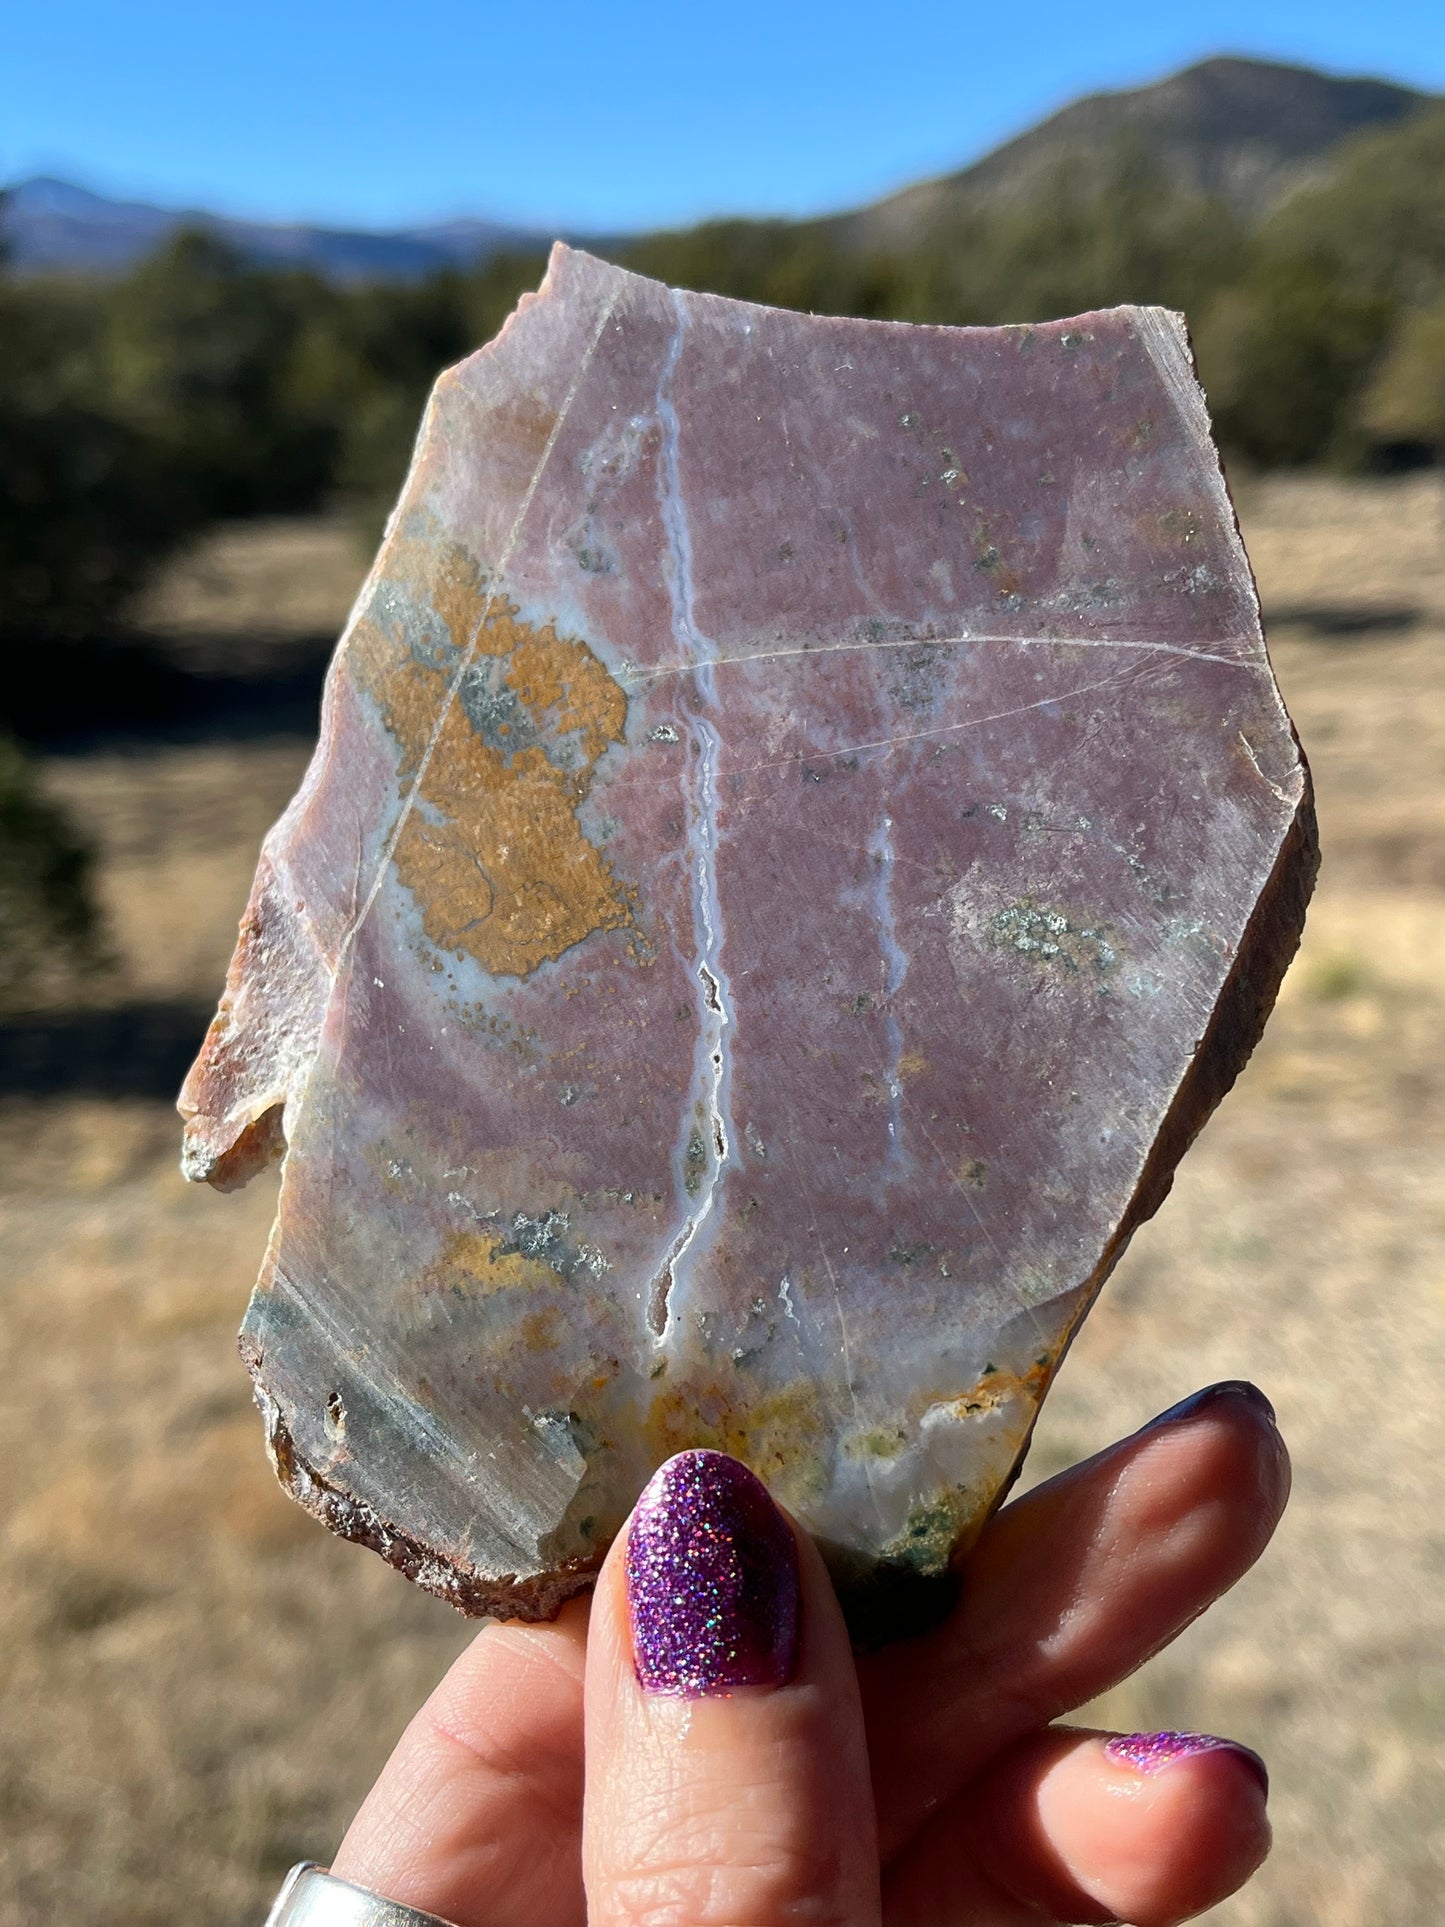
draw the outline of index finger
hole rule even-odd
[[[581,1872],[582,1728],[587,1602],[577,1600],[552,1625],[489,1624],[465,1650],[408,1727],[348,1830],[332,1870],[353,1883],[465,1927],[580,1927],[585,1917]]]

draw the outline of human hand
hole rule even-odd
[[[1249,1876],[1269,1848],[1263,1765],[1246,1749],[1196,1736],[1108,1736],[1050,1724],[1122,1679],[1174,1637],[1255,1563],[1288,1497],[1289,1462],[1266,1401],[1251,1386],[1214,1386],[996,1514],[969,1559],[960,1604],[940,1628],[854,1662],[831,1586],[807,1535],[794,1536],[747,1473],[715,1455],[684,1455],[659,1474],[603,1567],[591,1604],[572,1603],[553,1626],[486,1626],[412,1722],[352,1824],[333,1866],[341,1877],[466,1927],[872,1927],[1039,1927],[1050,1921],[1169,1927],[1225,1897]],[[748,1578],[738,1610],[712,1613],[698,1533],[742,1554]],[[684,1591],[706,1610],[677,1607]]]

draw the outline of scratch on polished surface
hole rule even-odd
[[[1259,674],[1259,663],[1206,648],[1177,647],[1163,642],[1120,638],[983,633],[936,636],[923,632],[918,635],[770,649],[746,653],[715,654],[708,659],[708,667],[714,670],[796,658],[823,658],[839,654],[907,649],[1006,646],[1129,651],[1149,656],[1169,656],[1214,663]],[[631,665],[624,678],[628,683],[644,684],[690,673],[698,664],[686,662],[662,664],[646,670]]]

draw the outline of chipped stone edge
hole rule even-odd
[[[467,1617],[537,1622],[554,1620],[568,1599],[592,1586],[607,1548],[525,1581],[510,1573],[489,1577],[433,1549],[385,1519],[370,1506],[331,1483],[300,1455],[279,1405],[262,1382],[263,1355],[243,1334],[239,1350],[252,1382],[254,1399],[263,1419],[267,1454],[283,1491],[337,1536],[368,1548],[422,1590],[442,1600]]]

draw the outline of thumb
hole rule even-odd
[[[752,1473],[724,1454],[694,1450],[668,1461],[651,1481],[600,1575],[592,1612],[585,1694],[586,1748],[583,1855],[590,1927],[779,1927],[805,1920],[817,1927],[878,1927],[880,1906],[875,1826],[856,1676],[845,1628],[825,1570],[811,1542],[782,1516]]]

